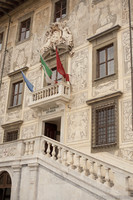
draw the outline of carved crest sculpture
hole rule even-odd
[[[70,50],[72,49],[73,45],[73,40],[72,35],[69,29],[66,25],[66,24],[65,20],[64,22],[56,22],[51,24],[45,35],[46,35],[46,38],[44,46],[41,50],[41,53],[45,53],[46,52],[50,49],[54,49],[55,50],[57,45],[64,44],[68,46],[69,46]]]

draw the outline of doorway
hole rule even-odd
[[[9,172],[4,171],[6,172],[3,172],[0,176],[0,200],[10,200],[11,196],[11,179],[9,174],[7,173]]]
[[[61,124],[61,118],[57,118],[55,119],[46,121],[45,123],[44,121],[44,135],[50,138],[59,142],[60,142],[60,130],[61,126],[60,128]]]

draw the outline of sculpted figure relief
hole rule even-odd
[[[69,29],[66,25],[66,22],[56,22],[52,24],[47,31],[45,35],[46,37],[45,44],[43,48],[41,49],[41,53],[43,53],[49,50],[50,49],[54,49],[55,51],[56,46],[60,44],[65,44],[69,46],[71,49],[73,46],[73,42],[72,35]]]

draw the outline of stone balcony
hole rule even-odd
[[[67,85],[69,84],[63,82],[59,82],[59,83],[53,85],[47,86],[40,90],[33,92],[29,106],[32,108],[42,108],[44,109],[49,107],[54,106],[61,104],[64,104],[70,101],[70,85]]]

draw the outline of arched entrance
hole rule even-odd
[[[0,176],[0,200],[10,200],[11,194],[11,179],[9,174],[7,174],[9,173],[5,171],[1,173]]]

